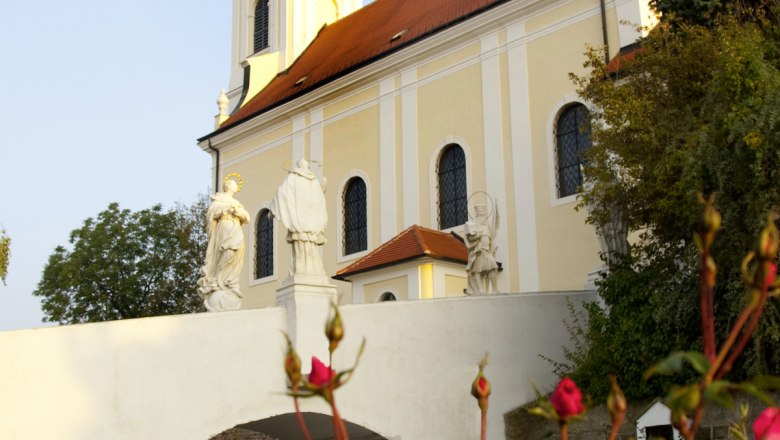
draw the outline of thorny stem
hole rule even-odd
[[[613,420],[612,427],[609,437],[609,440],[616,440],[619,430],[621,423],[622,425],[623,416],[621,415],[618,420]]]
[[[348,440],[348,433],[345,425],[338,411],[335,403],[334,386],[334,378],[331,372],[331,376],[328,385],[328,391],[327,389],[328,398],[327,400],[331,407],[334,432],[337,440]],[[332,351],[329,351],[329,358],[328,369],[332,372]]]
[[[296,412],[296,417],[304,435],[305,440],[312,440],[311,436],[308,430],[302,415],[299,404],[298,397],[294,396],[293,398]],[[298,384],[294,384],[292,388],[293,393],[297,393],[298,389]]]
[[[560,426],[561,440],[568,440],[568,423],[564,422],[560,424]]]
[[[753,312],[750,320],[741,336],[741,337],[735,348],[730,355],[722,365],[716,376],[718,379],[722,377],[730,371],[736,358],[741,354],[751,337],[758,323],[759,319],[763,312],[767,297],[767,286],[762,284],[758,302],[753,308]]]
[[[712,278],[711,269],[708,264],[709,254],[709,247],[705,245],[701,253],[700,270],[700,298],[701,320],[701,327],[703,339],[704,356],[712,363],[715,359],[715,355],[716,349],[715,344],[714,313],[714,301],[713,286],[709,279]]]
[[[488,411],[485,410],[481,411],[481,440],[485,440],[486,438],[486,428],[487,422],[486,415],[487,417],[487,412]]]

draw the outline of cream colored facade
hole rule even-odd
[[[466,160],[467,194],[484,191],[498,199],[501,212],[497,259],[504,264],[498,283],[501,292],[541,292],[585,289],[589,273],[600,266],[599,243],[592,226],[585,224],[585,211],[575,211],[576,196],[558,197],[554,127],[560,110],[579,99],[567,74],[582,73],[586,47],[603,45],[602,12],[599,0],[514,0],[464,21],[240,124],[201,139],[199,146],[214,157],[216,178],[238,171],[246,184],[237,197],[253,215],[245,230],[247,256],[241,284],[245,309],[274,305],[275,291],[286,276],[291,254],[281,224],[274,222],[273,275],[256,280],[254,272],[254,252],[258,213],[267,206],[291,165],[303,156],[311,160],[313,172],[327,179],[328,243],[321,248],[326,270],[330,276],[411,225],[438,228],[436,166],[442,149],[454,142],[464,149]],[[366,183],[368,223],[368,250],[350,255],[342,254],[342,208],[345,185],[352,176],[360,176]],[[646,20],[646,0],[618,0],[605,2],[606,33],[611,55],[637,38],[636,32],[618,24],[623,20]],[[234,0],[234,43],[232,87],[236,85],[246,56],[247,26],[242,26],[249,8],[249,0]],[[341,303],[376,301],[382,286],[362,285],[363,294],[356,298],[350,283],[336,281]],[[397,287],[396,298],[412,299],[426,296]],[[289,39],[284,62],[277,64],[280,70],[290,59]],[[385,280],[403,286],[396,273]],[[300,2],[287,0],[284,7],[295,9]],[[231,88],[231,108],[240,93]],[[462,225],[451,229],[462,234]]]

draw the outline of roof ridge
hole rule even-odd
[[[340,273],[347,271],[353,267],[358,265],[368,258],[379,252],[393,243],[404,237],[407,232],[412,229],[418,225],[411,225],[411,226],[402,231],[395,236],[391,239],[383,243],[378,247],[355,261],[341,270],[337,271],[337,275]]]

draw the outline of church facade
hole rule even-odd
[[[272,219],[268,208],[277,187],[300,157],[310,160],[312,172],[327,182],[326,202],[329,221],[322,253],[326,272],[333,277],[413,226],[461,235],[475,203],[484,203],[493,214],[500,213],[497,258],[502,268],[498,278],[499,291],[516,293],[585,290],[590,275],[599,267],[600,244],[593,227],[585,223],[586,212],[574,210],[582,180],[583,152],[590,146],[587,103],[578,99],[568,73],[582,73],[587,47],[606,47],[610,56],[633,44],[640,34],[633,25],[649,25],[650,13],[645,0],[430,0],[377,0],[364,6],[353,0],[233,0],[232,71],[229,89],[213,132],[199,139],[199,146],[213,157],[214,184],[230,173],[239,173],[246,184],[237,196],[252,216],[245,231],[247,255],[241,281],[244,309],[274,305],[276,291],[287,275],[291,253],[282,225]],[[342,302],[375,302],[384,290],[404,299],[423,298],[413,292],[425,276],[422,267],[406,264],[405,268],[363,279],[359,292],[378,292],[372,295],[354,294],[350,281],[334,280]],[[430,297],[462,295],[458,267],[447,261],[448,289],[434,289]],[[423,261],[428,268],[441,264],[434,258]]]

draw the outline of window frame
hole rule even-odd
[[[277,279],[277,270],[278,266],[277,261],[277,229],[274,223],[275,221],[271,215],[268,203],[264,203],[255,211],[256,215],[252,222],[252,258],[247,258],[249,279],[249,286],[253,286],[270,282]],[[271,237],[270,250],[272,272],[268,275],[257,278],[257,268],[258,244],[260,221],[264,212],[267,212],[271,228]]]
[[[462,227],[468,219],[468,205],[469,183],[471,179],[469,177],[469,161],[466,147],[458,140],[451,140],[443,144],[437,151],[433,165],[432,179],[434,202],[432,205],[433,211],[432,222],[437,230],[447,231]],[[440,170],[441,160],[448,151],[452,151],[453,147],[458,147],[463,155],[463,166],[464,190],[465,218],[463,222],[446,226],[443,226],[441,215],[441,179]]]
[[[569,107],[579,104],[583,105],[588,111],[592,113],[594,108],[592,104],[582,100],[575,94],[569,94],[562,98],[552,106],[547,118],[547,161],[550,207],[555,207],[568,204],[575,203],[580,193],[578,192],[561,198],[558,190],[557,139],[556,133],[559,116]]]
[[[272,0],[256,0],[253,4],[250,23],[252,31],[250,37],[250,44],[251,50],[249,51],[251,55],[266,52],[270,50],[272,42],[271,34],[272,22],[271,18],[272,16]],[[265,3],[266,7],[266,18],[265,41],[265,46],[259,49],[256,47],[257,37],[257,33],[258,7],[261,3]]]
[[[373,226],[372,223],[372,212],[371,181],[365,173],[361,170],[354,169],[346,173],[339,186],[339,191],[335,193],[334,197],[336,197],[335,204],[338,208],[336,211],[336,241],[340,244],[336,247],[336,260],[338,264],[356,260],[368,254],[372,249],[373,244],[372,235]],[[344,220],[343,203],[343,198],[348,182],[354,177],[358,177],[362,179],[366,188],[366,236],[367,250],[345,255],[344,252],[344,229],[343,224]]]
[[[368,189],[365,180],[359,176],[354,176],[349,178],[343,187],[341,200],[342,220],[340,224],[342,231],[341,242],[340,240],[342,254],[346,257],[363,252],[368,251]],[[347,229],[351,213],[350,208],[357,207],[362,200],[363,217],[364,223],[362,227],[358,227],[350,230]],[[364,235],[363,240],[365,247],[362,249],[358,249],[350,252],[348,248],[348,242],[351,238],[350,234],[354,233],[359,234],[361,230]],[[353,185],[358,185],[358,181],[362,184],[363,190],[362,197],[354,200],[347,200],[348,193]],[[353,215],[360,215],[359,211]]]

